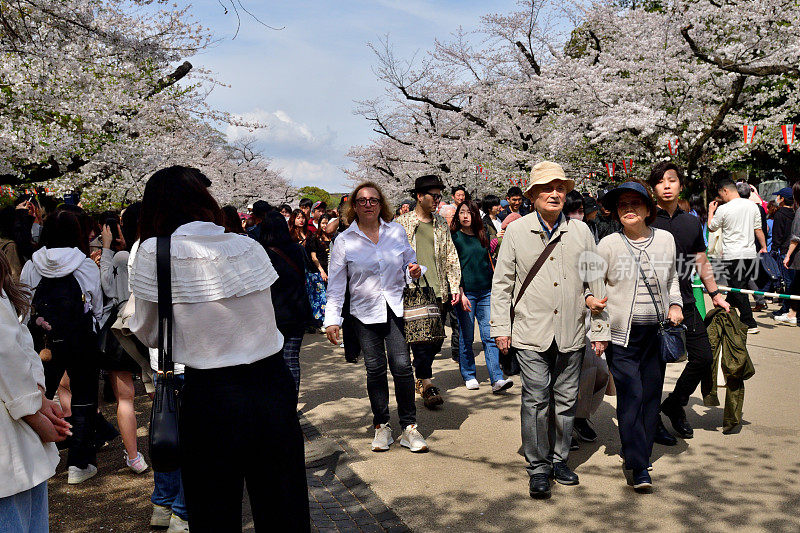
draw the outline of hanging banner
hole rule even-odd
[[[613,179],[615,175],[616,168],[616,164],[612,162],[613,163],[606,163],[607,172],[610,179]]]
[[[629,175],[632,171],[633,159],[624,159],[623,162],[623,168],[626,175]]]
[[[755,133],[756,133],[757,125],[744,125],[744,144],[751,144],[753,141]]]
[[[670,155],[675,156],[678,154],[678,150],[679,138],[674,138],[676,139],[670,140],[668,142],[668,147]]]
[[[791,144],[793,144],[795,138],[796,124],[789,124],[787,125],[783,125],[781,126],[784,142],[787,147],[787,152],[789,152]]]

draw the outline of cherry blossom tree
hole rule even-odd
[[[353,179],[372,178],[393,190],[407,188],[411,178],[426,172],[436,172],[450,185],[469,181],[476,168],[484,168],[483,184],[478,178],[475,186],[485,192],[502,189],[522,178],[534,162],[547,157],[559,161],[574,178],[585,181],[590,173],[605,174],[605,163],[616,163],[618,178],[623,175],[622,160],[633,160],[633,175],[641,176],[656,159],[673,158],[688,168],[689,174],[707,176],[717,168],[745,163],[758,157],[774,166],[790,167],[779,125],[800,121],[797,91],[800,44],[787,30],[800,25],[800,6],[787,0],[721,1],[712,0],[576,3],[565,6],[527,0],[513,13],[485,15],[474,32],[457,31],[448,42],[439,42],[421,59],[404,61],[396,57],[388,40],[372,46],[377,56],[376,74],[386,84],[387,94],[381,99],[360,103],[357,111],[371,123],[377,136],[370,145],[353,147],[350,154],[357,167],[349,173]],[[760,131],[752,144],[743,144],[743,125],[758,124]]]
[[[163,165],[180,163],[201,167],[214,180],[214,190],[222,201],[245,203],[263,190],[283,199],[292,189],[269,165],[269,161],[252,149],[230,144],[211,124],[231,123],[252,128],[260,126],[241,121],[208,105],[205,97],[219,82],[207,71],[196,68],[186,60],[212,43],[212,34],[193,19],[189,8],[163,0],[17,0],[0,4],[0,42],[5,56],[0,69],[0,183],[14,185],[44,182],[57,191],[80,187],[85,193],[115,201],[138,196],[146,178]]]

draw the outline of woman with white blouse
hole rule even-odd
[[[42,363],[34,347],[30,332],[19,320],[19,316],[27,313],[29,306],[26,293],[12,278],[11,267],[4,255],[0,254],[0,353],[0,478],[0,531],[23,531],[33,533],[47,533],[48,526],[47,480],[54,475],[59,458],[54,442],[62,441],[72,434],[57,403],[44,397],[45,381]]]
[[[140,243],[132,249],[129,267],[130,288],[137,300],[129,328],[148,347],[158,346],[158,288],[156,272],[156,237],[171,236],[171,274],[173,310],[173,360],[185,366],[180,408],[181,473],[191,532],[241,531],[243,487],[246,481],[256,531],[308,531],[310,527],[303,439],[296,412],[295,384],[282,356],[283,337],[277,329],[270,288],[278,277],[263,247],[256,240],[224,231],[222,211],[206,189],[207,179],[197,169],[175,166],[155,172],[144,189],[139,231]]]
[[[393,376],[400,423],[403,429],[400,444],[414,452],[426,452],[429,447],[417,429],[413,372],[408,347],[404,334],[403,311],[403,290],[408,280],[420,278],[424,269],[416,263],[416,255],[409,243],[405,231],[399,224],[391,222],[392,213],[380,188],[374,183],[366,182],[357,186],[350,196],[344,215],[349,227],[337,237],[331,249],[328,279],[328,297],[324,323],[328,340],[336,345],[339,339],[345,290],[349,286],[350,312],[354,319],[355,332],[360,342],[367,372],[367,388],[372,411],[375,436],[372,445],[373,452],[386,451],[394,441],[390,425],[387,365]]]

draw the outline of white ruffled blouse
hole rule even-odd
[[[279,352],[283,345],[283,338],[277,328],[269,287],[279,278],[263,247],[250,237],[225,232],[223,228],[212,223],[199,221],[182,225],[173,233],[171,241],[171,274],[173,309],[173,358],[175,362],[197,369],[217,368],[252,363]],[[156,239],[152,238],[133,246],[128,264],[130,289],[136,298],[135,311],[130,321],[130,330],[147,346],[157,348],[158,324],[156,262]]]

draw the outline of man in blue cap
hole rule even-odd
[[[793,207],[792,187],[785,187],[773,194],[776,198],[775,202],[779,207],[773,216],[772,242],[771,255],[775,258],[779,265],[785,288],[790,286],[796,271],[784,267],[783,262],[788,250],[791,240],[791,227],[795,214]],[[784,299],[781,309],[772,313],[776,320],[781,321],[778,317],[786,315],[789,309],[789,301]]]

